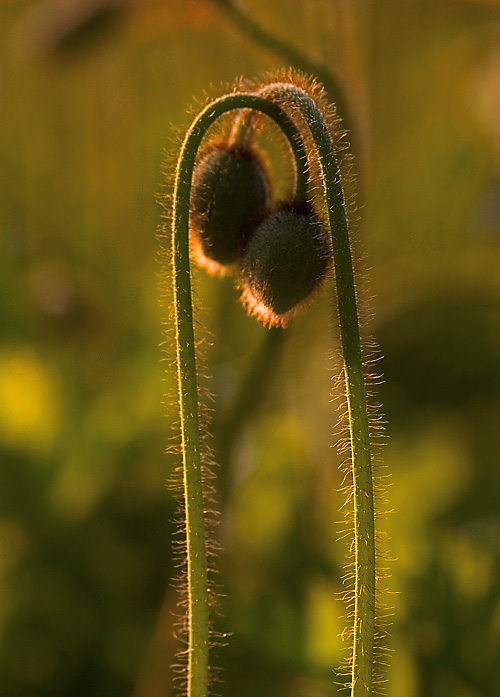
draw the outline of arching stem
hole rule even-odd
[[[343,121],[344,127],[352,133],[355,142],[360,136],[360,129],[347,98],[346,87],[338,69],[329,65],[328,67],[322,62],[306,54],[289,42],[277,36],[257,22],[246,9],[243,4],[232,0],[211,0],[240,31],[252,41],[278,56],[283,60],[285,65],[293,66],[307,75],[314,76],[324,87],[330,100],[336,104],[337,110]]]
[[[209,629],[207,567],[198,408],[198,397],[189,258],[189,206],[192,176],[197,150],[209,126],[222,114],[233,109],[253,109],[267,115],[277,123],[290,143],[296,164],[295,196],[306,198],[308,183],[307,156],[297,126],[281,105],[299,110],[309,127],[318,152],[332,238],[337,298],[349,421],[353,481],[354,511],[355,599],[351,697],[371,697],[372,685],[375,608],[375,551],[373,485],[367,409],[355,285],[348,226],[339,168],[332,141],[322,115],[312,100],[302,89],[289,84],[277,83],[265,87],[260,94],[234,93],[210,103],[194,121],[185,138],[178,161],[175,181],[172,238],[172,249],[178,381],[181,422],[188,572],[188,697],[206,697],[208,688]]]
[[[176,169],[172,223],[172,260],[178,390],[180,414],[186,532],[188,594],[188,656],[187,697],[206,697],[208,691],[209,657],[209,609],[205,525],[198,401],[198,394],[189,255],[189,214],[191,183],[197,151],[208,128],[222,114],[233,109],[253,109],[262,112],[274,120],[286,135],[292,149],[296,166],[295,193],[304,197],[308,186],[307,158],[300,134],[295,124],[280,106],[260,96],[244,93],[235,93],[216,100],[203,109],[191,126],[183,142]]]
[[[301,89],[287,83],[276,83],[265,88],[261,93],[281,104],[288,105],[299,110],[309,127],[318,152],[331,232],[345,383],[348,409],[353,485],[354,519],[354,558],[355,578],[351,697],[369,697],[372,693],[373,673],[375,609],[375,540],[373,480],[368,418],[354,275],[346,211],[340,173],[333,143],[322,115],[310,97]]]

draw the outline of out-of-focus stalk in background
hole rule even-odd
[[[500,462],[497,442],[500,402],[500,6],[493,2],[247,0],[245,7],[220,1],[114,0],[2,0],[0,14],[0,693],[6,697],[43,695],[165,697],[172,694],[171,663],[178,647],[172,634],[176,597],[167,587],[175,572],[172,559],[177,504],[165,484],[179,459],[164,452],[175,429],[176,409],[167,397],[175,384],[162,361],[162,324],[170,313],[162,297],[157,231],[162,213],[154,195],[169,192],[162,165],[173,161],[179,143],[173,134],[190,123],[188,107],[212,85],[291,65],[312,70],[341,88],[360,190],[357,232],[362,268],[370,269],[367,298],[374,315],[367,328],[382,348],[385,380],[378,393],[389,425],[384,457],[390,479],[388,514],[380,521],[391,540],[383,543],[391,557],[387,602],[394,607],[387,675],[389,697],[498,697],[500,648]],[[291,325],[283,342],[246,317],[230,278],[220,281],[195,272],[207,380],[214,399],[210,442],[218,462],[221,616],[216,629],[234,634],[218,653],[222,695],[307,697],[341,694],[331,676],[343,659],[342,566],[348,542],[340,538],[342,483],[333,429],[338,413],[330,399],[339,367],[328,354],[332,332],[327,298],[319,299]]]

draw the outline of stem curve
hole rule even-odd
[[[294,156],[296,170],[295,195],[305,198],[308,185],[308,168],[306,151],[300,134],[294,122],[279,105],[261,96],[248,93],[233,93],[212,102],[195,118],[184,139],[176,168],[172,222],[172,268],[175,324],[177,376],[180,415],[186,533],[188,592],[188,652],[187,697],[206,697],[208,690],[209,662],[209,629],[207,559],[199,422],[198,394],[189,253],[189,216],[191,183],[197,151],[206,132],[216,119],[229,110],[248,108],[264,113],[275,121],[288,139]]]
[[[309,127],[318,152],[331,232],[339,320],[348,411],[353,484],[354,518],[354,566],[355,570],[352,675],[351,697],[368,697],[372,694],[375,620],[375,534],[373,481],[368,414],[353,266],[345,204],[339,168],[331,137],[322,115],[311,98],[301,88],[285,83],[275,83],[265,87],[264,94],[282,104],[290,103],[301,112]]]
[[[208,690],[209,627],[207,561],[199,429],[198,396],[189,255],[189,218],[191,183],[197,151],[207,130],[218,117],[232,109],[251,109],[264,113],[278,124],[290,144],[296,165],[295,197],[306,199],[308,189],[308,159],[299,129],[287,110],[290,105],[299,110],[308,125],[318,153],[331,233],[338,309],[348,410],[353,480],[355,583],[351,697],[368,697],[372,695],[375,609],[375,545],[372,471],[366,396],[354,276],[343,190],[335,150],[323,116],[307,93],[293,84],[273,83],[257,93],[236,92],[211,102],[194,120],[183,142],[176,169],[172,229],[172,258],[179,402],[180,406],[188,573],[188,697],[206,697]]]

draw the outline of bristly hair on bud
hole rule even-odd
[[[331,242],[326,230],[309,203],[305,202],[283,204],[260,223],[251,235],[241,262],[242,301],[250,313],[268,326],[285,326],[299,308],[307,304],[326,279],[331,262]]]
[[[196,261],[210,273],[223,275],[228,267],[238,261],[254,228],[266,213],[270,198],[270,179],[264,158],[255,145],[244,143],[220,141],[210,143],[200,152],[193,176],[190,207],[190,230],[191,250]]]
[[[352,582],[351,697],[371,697],[377,686],[375,642],[379,609],[375,598],[378,584],[373,472],[374,456],[367,389],[369,382],[365,372],[348,206],[344,187],[349,168],[334,108],[327,103],[320,86],[295,73],[270,76],[255,83],[241,82],[226,94],[208,102],[194,119],[183,140],[177,162],[173,195],[171,253],[179,411],[181,415],[182,473],[187,565],[188,604],[187,615],[187,697],[205,697],[209,694],[210,658],[210,591],[207,567],[207,511],[202,465],[204,450],[198,402],[199,398],[191,280],[190,251],[210,272],[222,274],[233,264],[239,271],[239,283],[247,309],[268,326],[285,326],[300,307],[308,303],[331,273],[334,280],[334,314],[338,320],[342,358],[342,382],[346,399],[349,496],[352,500],[353,564]],[[254,137],[256,113],[263,129],[271,120],[285,137],[295,178],[293,192],[271,208],[269,183],[271,175]],[[214,138],[212,126],[231,113],[232,135]]]

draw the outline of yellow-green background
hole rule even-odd
[[[175,431],[176,408],[164,395],[174,388],[160,345],[169,310],[161,298],[157,230],[162,214],[154,195],[166,191],[162,165],[176,129],[189,125],[188,108],[215,84],[287,65],[282,58],[239,32],[209,0],[137,0],[109,7],[96,24],[63,26],[70,2],[0,1],[0,695],[4,697],[104,696],[163,697],[172,694],[174,594],[169,590],[176,505],[166,483],[178,460],[164,451]],[[368,328],[382,348],[385,382],[379,391],[389,437],[384,453],[389,485],[382,524],[391,538],[381,544],[391,558],[388,603],[394,607],[385,677],[389,697],[495,697],[500,695],[500,103],[500,9],[495,3],[394,0],[246,0],[247,11],[267,29],[341,74],[358,129],[360,198],[359,251],[366,257],[374,317]],[[343,500],[333,426],[338,416],[330,398],[338,370],[331,290],[293,323],[264,395],[234,435],[229,452],[216,429],[211,443],[223,463],[224,501],[220,528],[220,631],[233,633],[215,661],[223,670],[218,692],[225,697],[326,697],[337,693],[332,672],[343,659],[342,565],[347,543],[339,541]],[[197,272],[197,294],[210,341],[203,350],[216,414],[228,410],[265,337],[265,330],[244,315],[231,279],[213,280]]]

